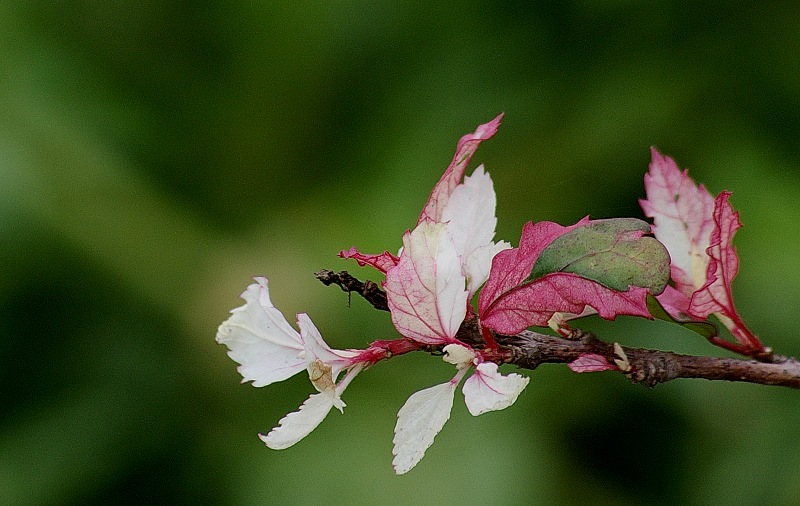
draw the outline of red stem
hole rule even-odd
[[[494,351],[498,350],[499,346],[494,337],[489,329],[481,326],[481,333],[483,338],[485,342],[485,346],[486,350]]]

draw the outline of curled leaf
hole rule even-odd
[[[355,259],[360,266],[369,265],[384,273],[397,264],[399,260],[398,257],[387,251],[380,254],[364,254],[359,252],[355,247],[351,247],[347,252],[343,250],[337,255],[344,259]]]
[[[477,148],[481,142],[490,138],[496,133],[504,114],[500,114],[490,122],[478,126],[474,133],[465,135],[458,141],[456,152],[450,164],[434,188],[418,220],[418,224],[427,219],[434,221],[441,221],[441,217],[453,191],[460,182],[467,166]]]
[[[693,294],[688,312],[699,318],[705,318],[712,313],[716,314],[729,329],[738,342],[747,349],[760,351],[764,349],[763,343],[745,326],[734,305],[731,284],[738,272],[738,256],[732,244],[734,233],[741,227],[738,212],[734,211],[729,202],[730,192],[723,192],[716,198],[713,216],[714,226],[707,251],[709,258],[705,284]]]
[[[577,227],[556,238],[539,255],[528,279],[532,280],[554,272],[571,272],[618,291],[625,291],[630,286],[644,287],[654,294],[662,292],[669,279],[670,258],[665,247],[653,237],[649,236],[650,226],[646,222],[632,218],[619,218],[615,219],[595,220],[583,226]]]

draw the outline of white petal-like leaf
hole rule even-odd
[[[455,187],[444,210],[440,221],[448,223],[448,228],[453,237],[458,253],[462,258],[466,258],[473,251],[479,247],[488,244],[494,237],[497,220],[495,216],[496,198],[491,179],[481,165],[476,169],[471,177],[466,177],[463,183]]]
[[[303,404],[298,411],[290,413],[279,421],[279,426],[275,427],[266,435],[260,434],[259,438],[271,449],[284,449],[293,445],[305,437],[319,425],[334,405],[336,399],[332,391],[311,395]]]
[[[350,358],[356,356],[358,353],[352,351],[342,350],[337,350],[330,348],[324,340],[316,327],[306,313],[299,313],[297,316],[305,351],[306,361],[310,369],[312,363],[318,360],[330,366],[332,379],[335,382],[341,371],[352,365]]]
[[[243,382],[252,381],[254,386],[259,387],[288,378],[306,368],[306,362],[298,356],[303,350],[303,344],[299,334],[292,328],[280,312],[270,302],[267,278],[255,278],[256,283],[250,285],[240,297],[247,302],[243,306],[233,309],[229,318],[219,326],[216,338],[217,342],[226,345],[229,349],[228,356],[241,365],[237,369],[243,378]]]
[[[467,287],[470,299],[484,283],[488,278],[492,264],[492,260],[496,254],[512,247],[507,241],[501,241],[497,243],[491,242],[476,249],[467,257],[463,267],[463,271],[467,279]]]
[[[417,392],[410,397],[398,413],[398,419],[395,430],[393,454],[394,454],[393,466],[397,474],[404,474],[414,467],[423,457],[426,451],[449,418],[457,383],[452,381]]]
[[[466,381],[462,389],[468,409],[474,417],[489,411],[494,411],[503,409],[513,404],[519,395],[529,382],[529,378],[515,373],[504,376],[499,372],[497,364],[490,362],[483,362],[477,366],[475,373]]]

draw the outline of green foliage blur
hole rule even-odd
[[[480,147],[475,158],[492,174],[498,196],[498,237],[515,243],[526,220],[551,220],[570,225],[582,217],[642,216],[639,206],[651,144],[673,157],[714,193],[728,189],[745,225],[736,238],[742,268],[734,286],[739,310],[752,329],[780,354],[800,355],[796,316],[800,305],[800,147],[800,6],[797,2],[561,1],[374,2],[0,1],[0,505],[183,504],[565,504],[800,504],[800,392],[751,385],[677,381],[648,390],[612,373],[576,375],[563,366],[540,367],[513,408],[472,418],[458,393],[451,419],[417,468],[398,478],[391,471],[392,432],[397,411],[412,392],[451,379],[454,370],[435,356],[408,356],[380,364],[358,378],[345,394],[345,415],[334,412],[310,436],[289,450],[270,451],[256,438],[304,400],[312,388],[303,376],[260,389],[241,384],[234,364],[213,336],[253,275],[269,276],[273,302],[288,316],[307,311],[333,347],[362,347],[371,340],[396,337],[388,316],[315,281],[314,271],[347,269],[362,280],[378,276],[334,255],[354,245],[367,252],[395,251],[452,156],[457,138],[505,110],[506,117],[497,136]],[[623,318],[611,323],[588,319],[584,326],[610,341],[689,353],[726,355],[690,332],[662,323]]]

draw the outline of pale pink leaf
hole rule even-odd
[[[567,366],[573,371],[578,373],[597,372],[608,370],[615,370],[619,368],[616,365],[609,363],[607,359],[603,356],[598,354],[587,353],[581,355]]]
[[[355,247],[352,247],[347,251],[342,250],[338,256],[345,259],[354,259],[358,262],[359,266],[369,265],[384,273],[397,264],[399,260],[398,257],[387,251],[380,254],[364,254],[359,252]]]
[[[519,395],[529,382],[529,378],[513,373],[506,376],[499,373],[497,364],[492,362],[483,362],[477,366],[475,372],[466,381],[462,389],[465,397],[465,402],[470,413],[474,416],[490,411],[502,410],[514,403]]]
[[[274,428],[266,435],[260,433],[259,438],[271,449],[285,449],[295,444],[305,437],[317,427],[327,415],[333,406],[336,399],[332,391],[312,395],[303,403],[298,411],[290,413],[280,420],[278,426]]]
[[[711,218],[714,206],[714,199],[702,184],[697,186],[688,174],[688,170],[681,171],[672,158],[663,155],[651,147],[652,157],[649,173],[645,175],[646,200],[639,200],[646,215],[654,220],[653,231],[656,238],[666,246],[671,258],[671,276],[677,289],[688,297],[704,284],[708,259],[706,253],[713,224]]]
[[[739,265],[738,256],[732,243],[736,230],[741,227],[738,212],[734,211],[729,202],[730,192],[722,192],[715,200],[713,219],[714,226],[707,251],[709,258],[705,284],[693,294],[688,313],[697,318],[705,318],[714,312],[743,346],[753,349],[760,349],[764,347],[758,339],[745,325],[735,308],[731,286],[733,280],[737,274]]]
[[[303,343],[299,334],[289,324],[277,308],[273,306],[269,296],[268,281],[263,277],[257,277],[241,296],[246,302],[243,306],[233,309],[229,318],[219,326],[215,341],[228,346],[228,356],[241,365],[237,369],[243,378],[243,382],[252,381],[254,386],[259,387],[286,379],[306,368],[305,360],[299,356],[303,350]]]
[[[427,344],[439,344],[455,342],[454,337],[466,315],[467,293],[465,289],[465,279],[453,240],[447,231],[445,223],[422,222],[413,232],[406,232],[403,239],[404,248],[397,266],[389,270],[384,285],[393,322],[400,335]]]
[[[460,182],[465,170],[475,151],[481,142],[490,138],[495,134],[500,124],[503,114],[501,114],[488,123],[478,126],[474,133],[465,135],[458,141],[456,152],[450,164],[434,188],[418,220],[418,224],[427,219],[434,221],[441,221],[442,213],[450,198],[452,192]]]
[[[449,418],[452,407],[457,381],[451,381],[415,393],[410,397],[398,413],[398,419],[395,429],[393,456],[393,467],[397,474],[404,474],[414,467],[423,457],[426,451],[431,445],[435,437]]]
[[[628,291],[622,292],[608,288],[598,283],[571,273],[552,273],[527,283],[516,286],[498,297],[481,315],[481,324],[502,334],[513,335],[531,326],[546,326],[555,312],[582,313],[587,305],[596,310],[599,316],[605,319],[614,319],[618,314],[651,318],[646,303],[647,289],[642,287],[630,287]]]

